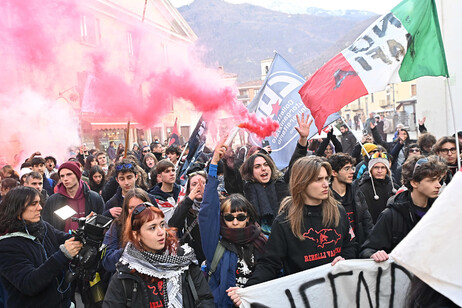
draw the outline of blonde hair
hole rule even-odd
[[[286,211],[291,230],[294,235],[301,240],[305,240],[302,234],[302,227],[304,223],[303,219],[303,215],[305,204],[304,200],[307,194],[306,190],[308,185],[316,180],[323,167],[326,170],[328,175],[331,176],[332,170],[331,166],[324,158],[316,157],[303,157],[295,162],[292,168],[289,184],[290,196],[286,197],[282,202],[279,212]],[[340,218],[340,213],[338,207],[338,202],[334,197],[331,190],[329,188],[328,198],[322,201],[322,223],[323,227],[334,227],[338,226]]]

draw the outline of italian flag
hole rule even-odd
[[[366,94],[384,90],[388,84],[412,80],[422,76],[448,76],[448,70],[440,30],[436,7],[434,0],[404,0],[389,13],[381,17],[374,23],[350,46],[333,58],[312,75],[299,91],[302,100],[314,117],[319,133],[329,114],[336,112],[349,103]]]

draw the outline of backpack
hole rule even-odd
[[[226,249],[222,244],[220,241],[219,241],[217,246],[208,272],[207,273],[207,280],[210,280],[210,278],[216,270],[219,263]]]

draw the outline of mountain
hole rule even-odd
[[[277,51],[296,68],[300,67],[303,74],[309,74],[315,64],[323,61],[323,54],[330,52],[345,43],[345,38],[353,36],[350,42],[356,38],[377,16],[368,14],[350,14],[346,16],[327,15],[293,14],[284,13],[249,4],[231,4],[222,0],[195,0],[194,2],[178,9],[199,38],[198,43],[207,50],[206,59],[209,65],[224,65],[225,71],[238,74],[238,81],[242,82],[260,78],[260,61],[274,55],[273,50]]]

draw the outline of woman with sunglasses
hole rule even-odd
[[[246,286],[254,285],[277,278],[282,273],[288,275],[326,264],[334,265],[339,261],[356,257],[356,247],[350,236],[350,224],[345,210],[335,199],[329,187],[329,182],[332,171],[330,164],[323,158],[310,156],[298,159],[293,166],[289,184],[291,196],[285,198],[281,205],[280,213],[275,220],[272,227],[272,232],[265,247],[264,255],[259,261]],[[237,288],[229,288],[229,295],[236,305],[240,305],[240,299],[236,292]]]
[[[203,249],[207,262],[207,270],[209,278],[209,284],[215,300],[216,307],[233,307],[234,305],[226,293],[227,288],[245,285],[262,253],[266,240],[259,226],[256,222],[256,214],[252,204],[239,194],[233,194],[226,198],[221,205],[217,189],[219,182],[217,176],[217,165],[226,152],[227,147],[221,143],[216,148],[209,168],[208,181],[205,187],[202,205],[199,214],[199,225]]]
[[[148,194],[143,190],[139,188],[135,188],[128,191],[124,198],[122,206],[122,213],[114,220],[106,234],[103,243],[107,245],[106,252],[102,262],[102,264],[105,270],[112,273],[116,271],[116,264],[119,260],[123,251],[123,241],[122,236],[126,221],[130,214],[136,206],[144,202],[151,202]]]
[[[103,307],[167,307],[214,307],[213,298],[204,276],[200,270],[195,257],[194,250],[187,245],[180,246],[174,229],[167,227],[164,218],[164,212],[146,202],[137,206],[129,216],[125,226],[123,238],[126,245],[117,268],[118,273],[112,277],[104,300]]]
[[[1,282],[8,295],[5,307],[72,307],[70,286],[65,282],[64,275],[68,269],[71,259],[76,256],[82,247],[82,243],[76,240],[70,235],[56,229],[48,223],[42,220],[41,215],[42,208],[40,194],[36,189],[29,187],[18,187],[8,192],[1,204],[0,211],[0,272]]]

